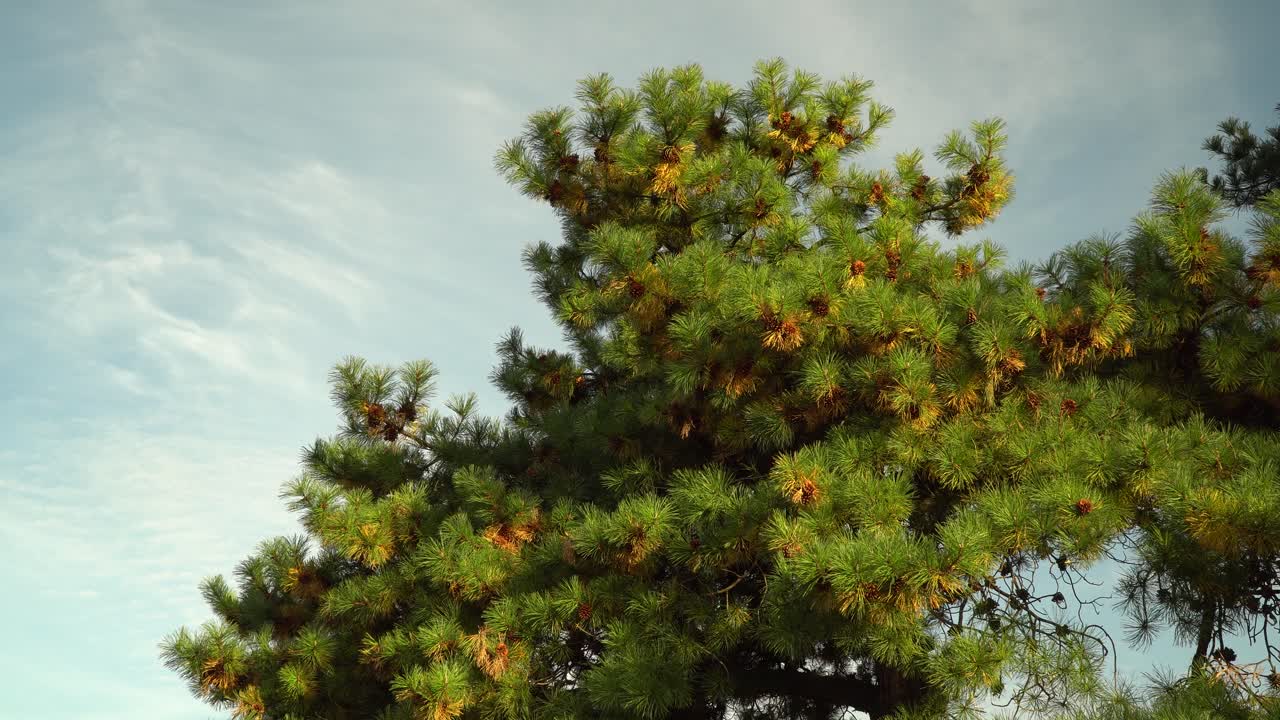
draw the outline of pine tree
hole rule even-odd
[[[1207,182],[1232,205],[1237,208],[1253,206],[1272,191],[1280,188],[1280,125],[1268,128],[1264,139],[1252,134],[1249,124],[1234,117],[1230,117],[1219,124],[1219,132],[1205,140],[1203,148],[1217,156],[1223,163],[1222,172],[1210,179],[1206,170],[1201,170],[1202,179]],[[1274,109],[1280,114],[1280,103]]]
[[[1002,122],[988,119],[947,137],[933,156],[945,171],[929,178],[922,151],[900,153],[893,169],[870,172],[853,163],[893,116],[856,76],[829,83],[775,61],[760,63],[745,89],[706,80],[697,65],[648,73],[632,91],[599,74],[579,84],[579,108],[542,111],[497,155],[498,170],[523,193],[547,203],[562,220],[563,239],[525,252],[537,293],[563,326],[568,350],[529,348],[515,329],[500,344],[494,380],[513,404],[502,421],[479,417],[472,395],[430,405],[435,369],[423,361],[392,370],[349,358],[335,369],[332,386],[344,427],[304,452],[304,473],[284,490],[307,535],[270,541],[239,567],[237,589],[218,576],[202,586],[217,620],[166,639],[164,656],[202,698],[243,718],[836,718],[853,709],[878,718],[973,714],[989,700],[1049,711],[1105,697],[1106,636],[1082,619],[1078,588],[1095,562],[1127,547],[1138,572],[1126,581],[1146,633],[1166,619],[1183,633],[1212,596],[1214,632],[1241,616],[1271,623],[1274,574],[1222,591],[1245,567],[1274,561],[1280,539],[1276,423],[1280,384],[1280,192],[1264,201],[1251,248],[1209,228],[1221,213],[1216,197],[1188,172],[1167,176],[1127,240],[1095,238],[1035,266],[1005,267],[1000,248],[960,237],[994,218],[1013,195]],[[1202,667],[1232,667],[1212,632]],[[1192,556],[1217,562],[1208,572],[1182,561]]]
[[[1280,189],[1258,200],[1248,245],[1211,228],[1226,213],[1223,199],[1200,182],[1195,172],[1167,174],[1156,186],[1150,211],[1138,217],[1127,239],[1096,237],[1053,256],[1038,272],[1059,297],[1085,297],[1100,284],[1121,289],[1134,300],[1129,358],[1097,367],[1098,378],[1120,377],[1160,391],[1166,398],[1162,429],[1134,428],[1141,437],[1129,450],[1132,472],[1124,479],[1133,498],[1131,528],[1116,546],[1127,570],[1119,585],[1120,603],[1131,619],[1127,640],[1138,648],[1146,646],[1161,628],[1172,628],[1175,638],[1190,646],[1190,680],[1211,680],[1210,684],[1169,690],[1179,701],[1159,704],[1155,710],[1185,707],[1196,698],[1209,717],[1226,717],[1216,703],[1234,698],[1237,717],[1249,717],[1247,707],[1279,713],[1275,690],[1280,689],[1279,654],[1272,641],[1280,608],[1280,370]]]

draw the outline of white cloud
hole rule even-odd
[[[0,538],[14,556],[53,558],[49,567],[28,568],[30,582],[55,594],[78,593],[87,577],[99,580],[95,593],[114,587],[113,597],[137,596],[152,606],[173,609],[201,605],[195,584],[204,575],[229,571],[261,538],[298,531],[297,523],[278,500],[279,487],[297,471],[295,447],[262,444],[216,432],[196,434],[176,426],[169,433],[157,434],[121,425],[60,442],[60,452],[43,471],[0,479],[6,501],[0,509]],[[57,478],[77,477],[75,484],[59,484]]]
[[[153,393],[146,385],[145,381],[140,374],[129,369],[107,364],[103,369],[112,382],[135,395],[142,396],[152,395]]]

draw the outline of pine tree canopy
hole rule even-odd
[[[1217,156],[1223,163],[1222,173],[1210,179],[1206,170],[1201,170],[1202,178],[1207,182],[1233,206],[1239,208],[1254,205],[1271,192],[1280,188],[1280,125],[1268,128],[1264,139],[1252,134],[1249,124],[1230,116],[1219,125],[1219,132],[1205,140],[1203,148]],[[1274,109],[1280,114],[1280,103]]]
[[[921,150],[899,154],[890,170],[863,170],[854,161],[894,116],[857,76],[828,83],[776,61],[762,62],[744,89],[707,80],[697,65],[650,72],[629,90],[598,74],[579,83],[578,108],[541,111],[497,155],[497,169],[522,193],[545,202],[562,221],[563,238],[525,251],[537,293],[564,329],[567,351],[530,348],[515,329],[501,343],[493,379],[513,404],[503,420],[480,417],[474,395],[432,403],[435,369],[423,360],[392,369],[349,358],[332,373],[341,432],[305,449],[302,474],[282,492],[307,532],[267,542],[237,569],[234,584],[215,576],[201,587],[216,620],[166,639],[164,657],[200,697],[242,719],[723,718],[956,717],[999,703],[1045,713],[1092,712],[1108,718],[1180,717],[1193,696],[1209,718],[1264,711],[1275,695],[1280,531],[1280,191],[1260,199],[1247,241],[1214,229],[1227,207],[1191,170],[1163,176],[1127,235],[1086,239],[1036,265],[1007,265],[1000,247],[966,238],[997,216],[1014,193],[1003,122],[991,118],[946,136],[932,156],[944,171],[929,177]],[[1090,620],[1099,561],[1123,562],[1118,588],[1138,647],[1163,628],[1185,641],[1190,676],[1145,709],[1111,692],[1112,639]]]

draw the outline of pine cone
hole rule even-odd
[[[891,248],[885,251],[887,266],[885,276],[887,280],[894,281],[898,278],[898,270],[901,258],[900,254],[895,248]]]
[[[632,276],[628,275],[626,280],[629,294],[631,298],[640,298],[645,294],[646,290],[645,286]]]
[[[565,191],[564,185],[558,180],[554,180],[550,186],[545,196],[549,203],[554,206],[564,197]]]
[[[580,622],[586,622],[592,617],[593,609],[590,603],[584,603],[579,604],[577,611],[577,615]]]
[[[829,303],[825,298],[818,297],[809,299],[808,305],[814,315],[818,317],[826,317],[829,313]]]
[[[966,325],[973,325],[978,321],[978,317],[976,311],[971,308],[967,310],[966,317]]]
[[[417,407],[411,402],[407,400],[402,403],[398,409],[398,414],[402,416],[406,422],[414,422],[417,418]]]
[[[1045,288],[1041,287],[1037,287],[1035,290],[1035,293],[1038,299],[1042,301],[1046,298],[1047,292]]]
[[[727,134],[728,120],[724,114],[719,113],[712,116],[707,125],[707,136],[714,141],[718,141],[724,138]]]
[[[1082,498],[1076,502],[1074,509],[1078,516],[1085,516],[1092,512],[1095,508],[1093,501],[1087,498]]]
[[[1077,404],[1072,398],[1066,398],[1061,402],[1060,409],[1060,414],[1064,417],[1069,417],[1075,414],[1079,408]]]
[[[805,505],[810,504],[816,500],[818,495],[818,488],[812,481],[806,479],[801,489],[799,496],[800,504]]]
[[[874,182],[871,188],[869,200],[870,204],[875,205],[879,205],[883,203],[885,198],[883,186],[878,182]]]
[[[558,163],[560,170],[567,172],[573,172],[578,166],[580,162],[580,157],[576,154],[571,154],[560,158],[559,163]]]
[[[826,128],[835,134],[840,134],[844,132],[844,124],[842,120],[833,114],[827,116],[826,121]]]
[[[856,277],[864,274],[866,267],[865,261],[860,260],[854,260],[850,267],[850,272],[852,276]]]
[[[928,175],[922,175],[921,177],[914,186],[911,193],[913,198],[918,201],[923,201],[927,191],[928,184],[931,179]]]
[[[761,320],[766,330],[772,331],[777,330],[781,327],[782,323],[773,310],[769,308],[765,308],[761,315]]]
[[[661,157],[664,162],[669,163],[677,163],[680,159],[680,151],[678,147],[672,146],[667,146],[662,151]]]
[[[781,322],[777,329],[779,336],[779,343],[782,347],[791,348],[798,344],[796,341],[800,334],[800,328],[796,323],[790,320],[786,320]]]

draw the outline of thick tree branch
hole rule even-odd
[[[836,707],[846,707],[866,712],[873,717],[880,717],[892,708],[886,707],[881,688],[870,679],[847,675],[824,675],[807,671],[734,666],[729,666],[731,687],[736,697],[743,699],[773,696],[780,697],[799,697]]]

